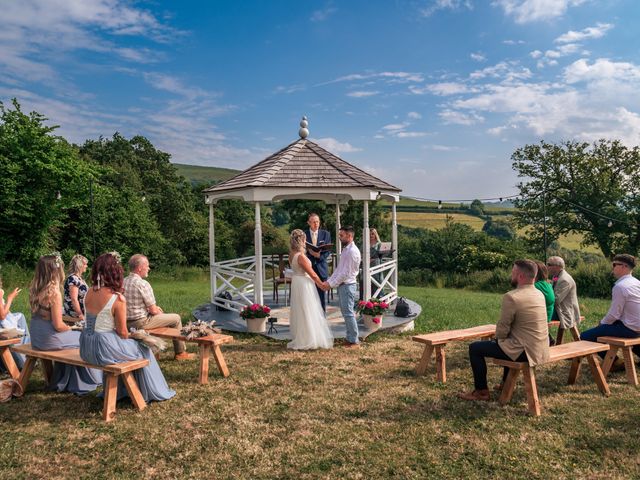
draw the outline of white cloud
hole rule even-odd
[[[537,59],[541,57],[543,54],[544,53],[539,50],[535,50],[531,52],[529,54],[533,59]]]
[[[377,91],[353,91],[347,93],[347,96],[357,98],[364,98],[377,95],[381,92]]]
[[[295,85],[285,86],[277,86],[274,91],[274,93],[279,94],[289,94],[297,92],[306,90],[306,86],[299,84]]]
[[[383,80],[389,83],[415,83],[424,81],[423,75],[415,73],[403,72],[395,72],[386,71],[382,72],[375,72],[351,74],[339,77],[335,79],[316,85],[319,86],[326,85],[334,83],[370,80]]]
[[[439,113],[440,118],[442,119],[445,124],[469,125],[473,125],[478,123],[484,121],[484,118],[474,113],[467,114],[462,112],[449,109],[445,109]]]
[[[409,88],[410,92],[419,95],[427,93],[431,93],[435,95],[444,96],[467,93],[473,90],[470,87],[463,83],[457,82],[443,82],[439,83],[431,84],[422,87],[412,86]]]
[[[403,130],[409,125],[408,121],[400,124],[389,124],[382,127],[383,130],[388,131],[396,131]]]
[[[334,138],[330,137],[326,137],[324,138],[316,139],[315,142],[324,148],[332,152],[339,153],[351,153],[361,151],[363,149],[352,146],[349,142],[341,142]]]
[[[526,43],[522,40],[516,40],[506,39],[508,40],[504,40],[502,43],[506,45],[517,45],[524,44]]]
[[[493,66],[487,67],[481,70],[477,70],[471,73],[469,77],[474,80],[478,80],[486,78],[497,78],[502,79],[505,81],[511,81],[531,78],[532,74],[528,68],[520,66],[516,61],[503,61]]]
[[[640,71],[640,66],[627,62],[615,62],[605,58],[600,58],[590,65],[585,59],[578,60],[565,68],[564,73],[564,79],[569,84],[588,81],[595,82],[640,82]],[[640,83],[636,85],[640,88]]]
[[[526,23],[541,20],[548,20],[563,16],[569,7],[578,6],[587,0],[494,0],[491,5],[501,7],[506,15],[513,17],[517,23]]]
[[[434,0],[426,7],[420,9],[420,14],[425,17],[428,17],[441,10],[473,10],[473,3],[469,0]]]
[[[555,43],[574,43],[589,39],[595,39],[603,37],[607,31],[613,28],[613,24],[597,23],[595,27],[588,27],[578,32],[574,31],[570,31],[562,35],[555,39]]]
[[[471,53],[470,56],[471,59],[477,62],[482,62],[486,61],[486,56],[479,52],[475,52],[477,53]]]
[[[414,111],[407,113],[407,117],[411,119],[421,119],[422,117],[423,116],[419,113]]]
[[[323,9],[320,9],[313,12],[310,19],[313,22],[321,22],[326,20],[336,12],[337,12],[337,8],[330,6],[328,6]]]
[[[426,132],[408,131],[401,131],[396,134],[397,138],[415,138],[427,136],[430,133]]]

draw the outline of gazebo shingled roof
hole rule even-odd
[[[327,193],[331,192],[345,194],[354,197],[348,194],[358,190],[376,191],[394,197],[400,193],[400,189],[364,171],[335,155],[308,139],[299,139],[232,178],[205,190],[205,195],[210,198],[223,198],[232,192],[248,189],[264,188],[269,190],[276,188],[281,198],[286,198],[286,189],[303,190],[307,192]]]

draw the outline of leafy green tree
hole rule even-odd
[[[489,218],[483,226],[482,231],[486,233],[487,235],[505,240],[511,240],[515,238],[515,232],[509,222],[504,220]]]
[[[521,197],[515,203],[517,207],[516,219],[520,227],[530,227],[530,236],[542,246],[544,210],[546,209],[546,220],[549,239],[553,240],[563,234],[578,233],[583,235],[585,244],[596,244],[607,258],[615,252],[626,252],[637,255],[640,248],[640,153],[639,147],[627,148],[618,141],[601,140],[593,145],[571,141],[555,144],[542,142],[517,149],[512,156],[514,170],[522,180],[518,185]]]
[[[480,200],[477,199],[473,200],[469,208],[469,212],[473,215],[480,216],[484,215],[484,206],[483,204]]]

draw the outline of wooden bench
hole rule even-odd
[[[229,371],[221,350],[220,345],[233,342],[233,338],[231,335],[215,334],[190,340],[180,334],[180,330],[173,328],[158,328],[148,330],[149,334],[162,338],[181,340],[187,342],[193,342],[199,344],[200,363],[199,384],[208,384],[209,360],[211,352],[213,352],[213,356],[220,372],[223,377],[229,376]]]
[[[446,383],[446,359],[445,348],[447,343],[454,341],[461,341],[473,339],[488,339],[495,336],[496,326],[489,324],[463,329],[445,331],[413,336],[412,340],[416,342],[426,344],[421,359],[416,368],[417,375],[424,375],[429,365],[432,354],[435,348],[437,380]]]
[[[640,345],[640,338],[623,338],[617,337],[605,336],[603,337],[598,337],[596,341],[609,345],[610,349],[605,356],[604,362],[602,367],[605,377],[607,376],[616,357],[618,349],[622,349],[626,375],[628,382],[637,387],[638,382],[632,348],[635,346]]]
[[[569,343],[550,347],[550,358],[546,364],[568,359],[572,360],[568,381],[570,385],[575,384],[579,373],[582,358],[586,357],[590,366],[592,375],[596,384],[603,395],[610,396],[610,391],[606,379],[601,368],[597,353],[609,350],[609,345],[580,340]],[[525,388],[528,404],[528,409],[531,414],[539,416],[541,411],[535,375],[535,367],[530,367],[527,362],[516,362],[498,359],[494,359],[494,364],[509,368],[509,372],[498,401],[502,404],[506,404],[511,400],[519,372],[523,373]]]
[[[548,323],[548,327],[558,327],[555,343],[557,345],[562,345],[563,341],[565,330],[564,328],[560,328],[560,322],[557,320],[553,320]],[[580,340],[580,333],[576,324],[569,329],[575,342]],[[580,317],[580,323],[584,320],[583,316]]]
[[[131,372],[149,365],[148,359],[142,359],[104,366],[97,366],[89,364],[80,358],[79,349],[69,349],[54,351],[46,351],[34,350],[29,344],[12,347],[13,351],[23,354],[27,357],[23,368],[18,379],[24,391],[34,368],[37,358],[41,361],[46,382],[49,383],[53,367],[52,361],[75,366],[102,370],[104,374],[103,381],[104,396],[103,411],[103,419],[108,422],[115,418],[116,406],[118,379],[121,376],[134,406],[140,411],[146,407],[146,403]]]
[[[10,346],[18,344],[21,342],[21,338],[12,338],[14,339],[0,340],[0,357],[6,368],[10,376],[14,379],[19,379],[20,372],[17,366],[9,348]]]

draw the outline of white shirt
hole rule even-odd
[[[328,281],[329,285],[333,288],[342,284],[355,284],[361,261],[361,255],[359,250],[355,243],[351,242],[343,249],[340,258],[338,265]]]
[[[315,231],[310,231],[311,238],[311,242],[314,246],[317,245],[317,240],[318,232],[317,230]]]
[[[622,321],[625,326],[634,331],[640,332],[640,281],[630,274],[621,277],[617,280],[612,290],[612,302],[609,310],[600,323],[603,324],[612,324],[618,320]]]

